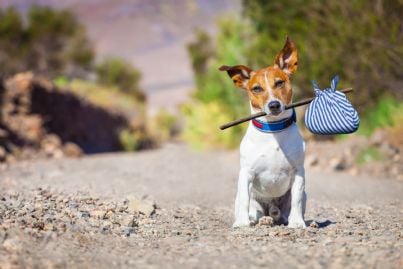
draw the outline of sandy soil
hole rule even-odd
[[[117,154],[97,155],[80,159],[66,159],[20,163],[0,169],[0,268],[109,268],[113,267],[128,268],[316,268],[402,268],[403,206],[401,198],[403,191],[403,182],[365,177],[355,177],[339,173],[307,172],[308,203],[306,217],[308,228],[295,230],[282,226],[271,227],[265,225],[241,229],[230,229],[233,219],[232,210],[238,167],[237,152],[194,152],[182,145],[170,144],[158,150],[129,154]]]

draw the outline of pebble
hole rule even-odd
[[[155,211],[156,207],[155,202],[154,202],[150,200],[140,199],[133,197],[135,198],[130,198],[128,204],[128,211],[132,213],[140,212],[147,216],[151,216]]]
[[[315,221],[312,221],[309,226],[312,228],[316,228],[315,229],[319,228],[319,224]]]
[[[94,210],[90,212],[90,216],[97,219],[104,219],[106,214],[106,211],[102,210]]]
[[[347,164],[345,158],[343,157],[334,157],[329,161],[329,165],[333,170],[337,171],[341,171],[346,169],[347,168]]]
[[[315,155],[310,155],[306,157],[305,164],[310,167],[312,167],[318,165],[319,161],[319,158]]]
[[[15,238],[9,238],[11,239],[7,239],[3,242],[3,246],[7,251],[12,252],[20,252],[23,248],[22,244],[19,239]]]
[[[90,217],[90,213],[87,211],[82,211],[78,212],[78,217],[81,218],[89,218]]]
[[[132,227],[124,227],[126,226],[122,227],[121,232],[121,234],[127,237],[130,236],[131,233],[134,233],[134,228]]]

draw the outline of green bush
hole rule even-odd
[[[194,72],[199,75],[206,73],[208,68],[208,62],[214,55],[214,49],[211,38],[207,33],[199,29],[195,33],[196,36],[195,41],[188,44],[188,49],[189,53],[192,57],[191,56],[192,65]]]
[[[272,64],[272,59],[284,42],[285,36],[289,35],[295,42],[299,51],[299,70],[293,78],[293,83],[299,86],[301,90],[296,97],[310,96],[313,92],[310,81],[315,78],[321,87],[329,86],[331,77],[336,74],[340,74],[341,82],[340,88],[352,86],[356,91],[350,97],[361,113],[368,107],[374,105],[383,94],[388,93],[403,99],[401,71],[403,67],[403,45],[401,31],[401,14],[403,14],[403,6],[400,0],[381,1],[371,0],[350,0],[328,1],[306,0],[275,1],[257,0],[243,0],[243,10],[246,17],[251,20],[257,33],[255,42],[246,55],[254,67],[261,67]]]
[[[218,67],[223,64],[234,65],[245,61],[244,55],[248,45],[247,41],[251,39],[251,34],[247,23],[242,21],[237,17],[231,16],[218,22],[220,31],[215,41],[216,47],[214,57],[209,53],[204,53],[206,57],[204,64],[199,58],[201,53],[193,48],[207,48],[211,47],[213,41],[209,38],[205,38],[205,34],[198,34],[195,41],[189,45],[188,49],[191,59],[203,68],[196,69],[196,89],[193,95],[194,103],[184,106],[183,112],[187,125],[184,131],[184,139],[199,148],[212,147],[234,147],[239,144],[245,125],[239,126],[223,131],[219,131],[218,126],[226,122],[248,114],[249,112],[248,100],[245,93],[240,89],[235,88],[230,78],[224,73],[218,72]]]
[[[157,114],[153,117],[150,123],[149,128],[153,136],[158,139],[159,142],[163,142],[168,140],[172,138],[179,133],[179,131],[178,118],[165,109],[160,109]]]
[[[402,123],[403,117],[403,102],[399,101],[394,98],[390,96],[383,96],[378,102],[375,106],[370,107],[367,112],[362,114],[360,126],[359,133],[367,136],[371,135],[375,129],[380,128],[392,128],[397,126]]]
[[[183,106],[182,111],[187,121],[182,135],[184,139],[190,143],[194,148],[201,149],[233,148],[239,146],[240,140],[244,132],[247,125],[240,125],[227,129],[224,131],[220,131],[218,127],[222,124],[227,122],[233,120],[227,108],[220,103],[222,102],[210,102],[206,104],[199,102]]]
[[[140,144],[139,142],[141,137],[141,135],[137,132],[132,130],[126,129],[124,129],[119,132],[119,137],[120,143],[122,146],[123,150],[128,151],[133,151],[137,150]]]
[[[88,39],[84,28],[70,11],[62,10],[54,10],[48,7],[33,6],[29,9],[25,24],[22,22],[22,17],[14,8],[0,9],[0,64],[2,68],[0,70],[0,77],[6,77],[18,72],[30,70],[31,71],[52,77],[61,75],[74,76],[85,76],[91,69],[94,56],[92,46]]]
[[[134,96],[139,100],[144,101],[145,97],[144,93],[139,89],[139,84],[141,77],[141,73],[129,63],[122,59],[116,58],[107,58],[96,66],[96,71],[99,82],[106,85],[111,86],[116,86],[122,91],[126,93],[130,94]]]

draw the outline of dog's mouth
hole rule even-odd
[[[269,115],[277,116],[282,113],[283,110],[279,109],[277,110],[270,110],[270,114]]]

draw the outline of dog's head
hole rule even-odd
[[[241,88],[247,91],[252,107],[256,110],[265,112],[270,116],[276,117],[281,115],[285,108],[285,105],[292,103],[292,88],[290,80],[290,75],[294,73],[297,69],[298,53],[295,45],[288,37],[283,48],[275,58],[274,65],[254,71],[248,67],[243,65],[231,66],[222,66],[218,69],[221,71],[226,71],[237,87]]]

